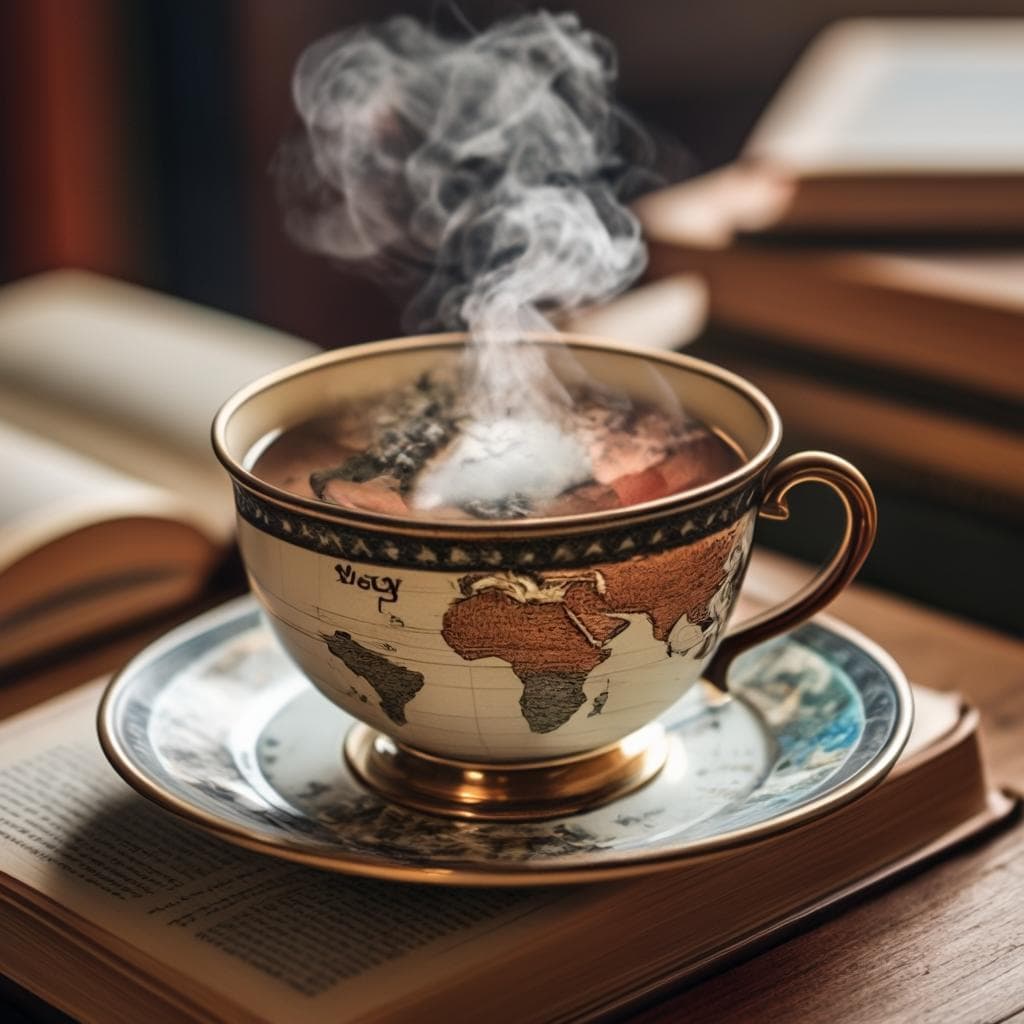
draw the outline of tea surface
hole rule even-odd
[[[574,405],[556,421],[521,415],[470,416],[461,405],[460,389],[451,381],[429,375],[386,399],[362,400],[291,427],[264,447],[250,467],[256,477],[295,494],[352,509],[414,518],[456,520],[548,517],[618,509],[683,492],[720,478],[742,465],[740,448],[694,418],[595,393],[574,395]]]

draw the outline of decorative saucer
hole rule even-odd
[[[878,783],[893,765],[908,736],[912,712],[909,686],[889,656],[851,630],[831,622],[814,621],[741,657],[730,678],[732,699],[697,686],[661,718],[670,748],[662,771],[645,786],[598,809],[551,820],[525,823],[463,821],[427,815],[383,801],[355,779],[343,755],[343,741],[354,720],[313,688],[280,650],[251,598],[242,598],[181,626],[135,658],[109,686],[99,711],[100,740],[113,766],[137,791],[193,824],[250,849],[320,867],[393,880],[471,885],[513,885],[595,881],[673,866],[699,855],[766,837],[830,812]]]

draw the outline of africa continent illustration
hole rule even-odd
[[[523,687],[519,705],[532,733],[548,733],[565,725],[586,700],[583,688],[591,673],[611,655],[607,643],[631,624],[622,614],[644,614],[650,621],[654,638],[668,645],[668,653],[699,658],[710,653],[731,606],[743,562],[743,542],[737,526],[691,545],[634,561],[614,563],[576,572],[526,575],[508,572],[465,576],[460,582],[461,595],[445,613],[442,634],[448,645],[467,661],[493,656],[507,662]]]
[[[565,571],[472,573],[453,578],[458,595],[441,606],[441,641],[465,663],[493,657],[506,664],[520,685],[519,710],[531,733],[546,734],[562,729],[589,700],[584,687],[613,654],[612,641],[628,629],[645,629],[641,616],[649,623],[648,641],[664,644],[668,655],[700,662],[711,653],[728,616],[741,579],[750,534],[742,520],[730,528],[683,547],[624,561]],[[394,644],[336,629],[332,634],[320,634],[331,655],[371,687],[381,712],[398,728],[411,724],[406,713],[417,707],[417,697],[433,684],[436,662],[413,660],[396,634]],[[604,691],[592,696],[588,718],[602,714],[610,696],[607,679]],[[374,699],[352,686],[348,695],[365,703]],[[391,614],[388,627],[404,632],[405,622]],[[442,684],[452,686],[451,675]]]

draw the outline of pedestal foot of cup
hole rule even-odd
[[[599,807],[641,787],[660,771],[669,749],[662,726],[655,722],[608,746],[569,757],[527,762],[497,763],[468,762],[431,755],[406,746],[360,722],[349,731],[343,747],[348,764],[359,779],[385,799],[423,812],[449,817],[477,820],[531,821],[559,817]]]

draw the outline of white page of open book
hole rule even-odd
[[[215,541],[224,543],[231,535],[234,515],[227,475],[215,461],[208,436],[215,411],[234,391],[263,374],[316,353],[313,344],[222,313],[81,271],[56,271],[10,285],[0,291],[0,418],[117,470],[162,487],[189,501]]]
[[[743,153],[798,172],[853,174],[860,172],[1024,172],[1024,18],[864,19],[844,20],[826,29],[812,44],[759,121]]]
[[[426,992],[527,947],[532,937],[553,933],[593,905],[617,899],[615,885],[541,890],[457,889],[375,882],[322,872],[250,853],[187,828],[136,794],[110,768],[100,750],[94,724],[100,684],[91,684],[0,725],[0,870],[9,880],[2,889],[20,891],[23,902],[75,920],[75,928],[62,930],[152,969],[153,975],[188,980],[186,995],[208,1003],[210,993],[241,1008],[231,1019],[322,1024],[374,1019],[401,1004],[414,1021],[417,1002]],[[921,689],[913,735],[903,757],[908,758],[950,730],[958,722],[958,698]]]
[[[75,529],[119,516],[170,516],[182,522],[193,523],[203,532],[219,538],[223,531],[220,515],[210,514],[202,504],[193,504],[73,451],[0,421],[0,464],[10,485],[0,489],[0,572],[29,553]]]

